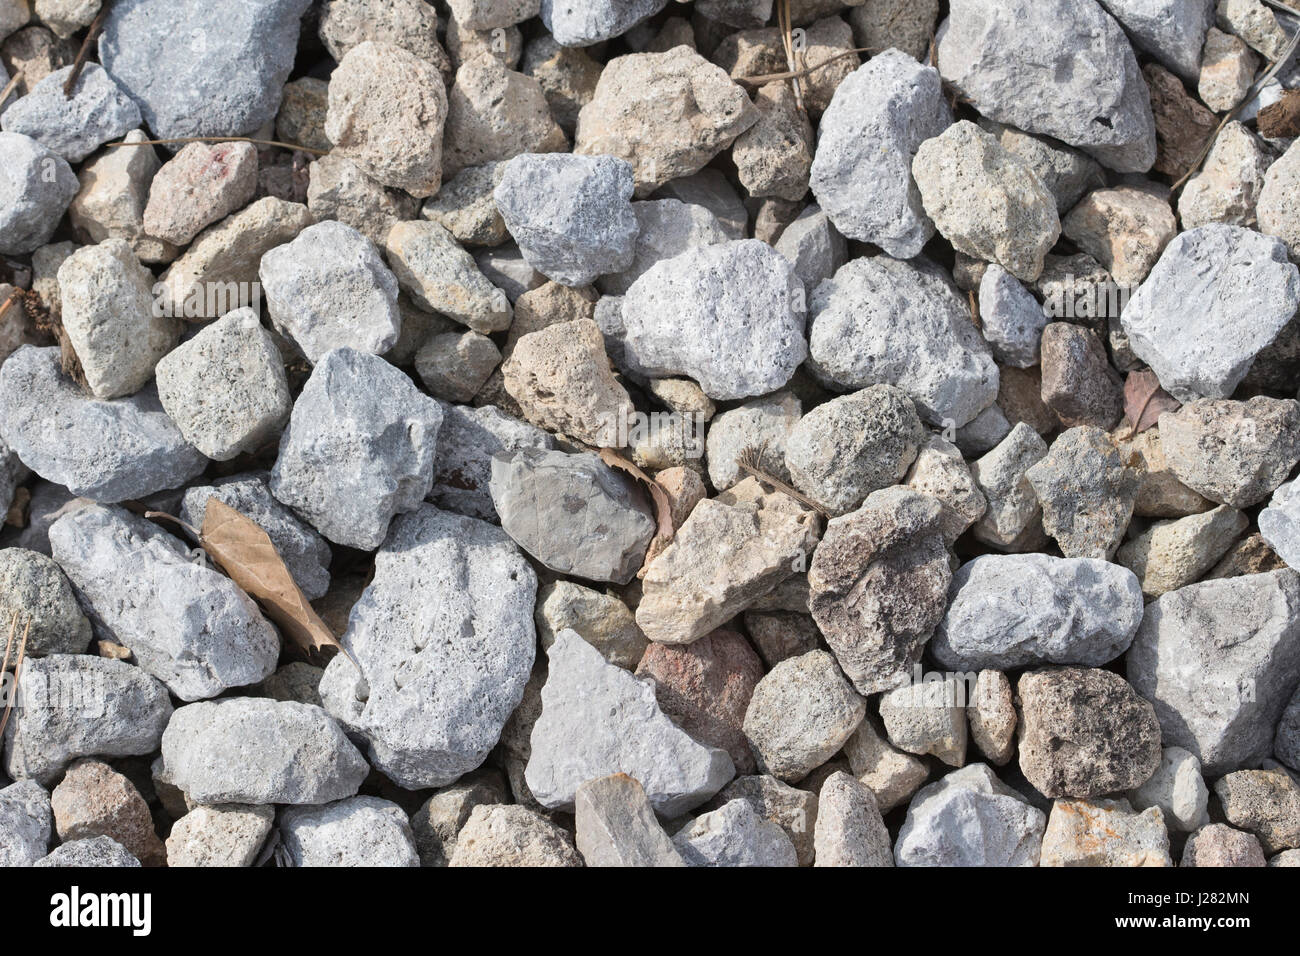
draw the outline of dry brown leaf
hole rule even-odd
[[[258,524],[213,496],[207,503],[200,538],[203,547],[233,581],[260,604],[269,618],[279,626],[282,632],[305,656],[321,658],[327,648],[346,653],[334,635],[317,614],[301,591],[266,533]]]
[[[1149,369],[1131,372],[1126,379],[1124,389],[1125,421],[1128,425],[1130,438],[1155,426],[1161,414],[1168,411],[1175,411],[1181,407],[1181,402],[1163,390],[1155,373]]]
[[[620,470],[636,478],[646,486],[654,502],[657,524],[656,534],[649,547],[647,554],[657,556],[672,539],[675,533],[672,522],[672,510],[667,491],[634,464],[610,448],[602,448],[599,453],[601,460],[610,467]]]
[[[1300,91],[1288,90],[1282,92],[1282,98],[1259,111],[1257,119],[1258,129],[1261,135],[1270,139],[1293,138],[1300,134]]]

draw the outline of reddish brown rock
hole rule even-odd
[[[57,833],[64,842],[106,835],[121,844],[145,866],[162,866],[166,860],[166,848],[155,831],[148,806],[133,784],[107,764],[91,758],[75,762],[50,796]]]
[[[725,750],[731,755],[738,775],[755,773],[756,763],[742,728],[746,711],[755,687],[764,674],[761,662],[744,637],[733,631],[719,629],[688,645],[650,644],[637,668],[636,675],[652,677],[656,684],[656,697],[661,708],[679,726],[699,742]]]
[[[1153,170],[1176,178],[1180,177],[1190,169],[1218,125],[1217,119],[1213,113],[1189,94],[1177,77],[1159,65],[1152,63],[1142,69],[1149,89],[1157,133],[1157,158]]]
[[[144,215],[144,230],[150,235],[178,245],[188,244],[203,228],[238,210],[251,201],[257,188],[258,164],[256,148],[250,143],[235,142],[214,144],[192,143],[186,146],[154,175]]]
[[[1044,329],[1041,347],[1042,399],[1044,404],[1053,411],[1067,428],[1086,425],[1108,429],[1117,424],[1123,413],[1123,386],[1121,378],[1109,363],[1105,347],[1094,331],[1068,322],[1052,322]]]

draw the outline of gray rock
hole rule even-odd
[[[353,162],[336,152],[332,152],[311,163],[308,169],[307,205],[317,222],[338,221],[356,229],[377,246],[382,245],[390,229],[399,222],[415,218],[419,202],[404,191],[387,188],[370,177]]]
[[[549,652],[549,674],[542,692],[542,713],[531,733],[532,753],[527,765],[526,782],[535,799],[551,809],[572,809],[579,786],[594,778],[623,771],[640,781],[655,812],[667,817],[679,816],[708,799],[734,776],[733,763],[725,751],[700,745],[675,726],[657,705],[653,685],[604,660],[596,649],[570,630],[559,633]]]
[[[272,828],[274,816],[274,807],[227,804],[215,806],[197,806],[175,822],[166,841],[168,867],[248,867],[253,865]]]
[[[1300,847],[1300,783],[1284,770],[1242,770],[1225,775],[1215,783],[1214,789],[1228,822],[1256,835],[1265,853],[1271,854]]]
[[[974,527],[974,537],[1000,550],[1024,550],[1018,546],[1027,535],[1041,535],[1041,505],[1033,488],[1026,476],[1029,468],[1046,456],[1049,447],[1029,423],[1020,422],[986,454],[971,464],[971,474],[977,488],[986,498],[987,510]]]
[[[49,529],[53,556],[66,572],[102,638],[130,648],[140,666],[168,686],[175,695],[187,701],[213,697],[230,688],[256,683],[274,671],[280,650],[279,636],[250,597],[227,577],[191,555],[186,545],[150,522],[117,507],[89,505],[59,519]]]
[[[716,217],[728,238],[733,240],[747,238],[749,215],[744,203],[726,176],[717,169],[705,168],[696,173],[675,178],[663,184],[653,195],[658,199],[674,199],[687,204],[704,206]]]
[[[376,558],[375,576],[352,611],[347,631],[339,638],[351,657],[337,656],[327,668],[319,688],[324,707],[352,733],[365,738],[371,763],[400,786],[412,790],[446,785],[479,766],[500,737],[505,722],[521,700],[534,658],[536,640],[533,616],[537,577],[501,530],[472,518],[444,513],[427,504],[397,519]]]
[[[719,808],[732,800],[740,799],[747,801],[759,816],[780,826],[794,845],[800,867],[813,864],[815,853],[814,842],[818,800],[816,793],[793,787],[769,775],[740,776],[730,783],[706,806],[711,809]]]
[[[508,239],[508,233],[496,205],[493,192],[505,172],[505,162],[490,162],[482,165],[467,167],[443,185],[439,192],[425,202],[421,210],[422,217],[439,223],[464,245],[495,246]]]
[[[848,260],[847,240],[835,227],[828,214],[815,204],[809,204],[790,225],[783,230],[774,248],[788,259],[795,273],[806,289],[815,289],[820,282],[831,278]]]
[[[1047,317],[1041,304],[1018,280],[996,263],[988,265],[979,287],[979,306],[983,335],[999,363],[1019,368],[1029,368],[1038,364],[1040,343]]]
[[[1127,37],[1097,3],[1080,4],[1069,0],[956,0],[936,36],[938,70],[983,116],[1033,133],[1049,135],[1082,149],[1116,172],[1146,172],[1156,159],[1155,127],[1147,89]]]
[[[842,669],[861,695],[868,695],[892,688],[907,679],[944,612],[952,572],[941,528],[943,508],[937,499],[897,486],[872,493],[860,509],[829,522],[808,570],[811,613]]]
[[[893,865],[889,833],[885,826],[875,797],[871,790],[847,773],[839,771],[828,776],[820,789],[814,839],[816,856],[815,867],[888,867]]]
[[[242,453],[253,453],[277,439],[291,411],[291,399],[283,361],[274,337],[261,326],[253,309],[234,309],[164,356],[154,369],[160,403],[188,442],[213,460],[229,460]]]
[[[492,285],[506,293],[507,301],[513,304],[522,294],[545,284],[546,279],[526,261],[516,244],[510,242],[498,247],[480,250],[472,257],[475,265]]]
[[[477,408],[442,403],[444,418],[438,434],[434,479],[427,498],[442,509],[493,522],[499,521],[490,490],[493,457],[498,454],[506,455],[528,448],[546,451],[554,448],[554,440],[549,434],[528,423],[509,416],[493,405]]]
[[[305,596],[310,600],[322,597],[329,588],[331,551],[326,541],[288,508],[275,499],[269,491],[266,473],[250,473],[218,479],[210,485],[194,486],[185,491],[179,517],[195,528],[202,528],[208,500],[216,498],[254,521],[265,531]]]
[[[696,247],[721,243],[731,238],[716,216],[705,207],[671,199],[658,199],[630,204],[638,227],[631,264],[617,273],[602,275],[596,282],[603,295],[624,295],[636,280],[658,262],[672,258]]]
[[[1100,666],[1126,652],[1142,620],[1144,606],[1139,582],[1130,570],[1101,560],[1056,558],[1045,554],[983,555],[961,566],[953,576],[947,610],[930,644],[931,653],[942,666],[955,670],[1006,669],[1043,663]]]
[[[419,860],[407,815],[397,804],[373,796],[356,796],[319,806],[291,807],[280,813],[279,823],[282,845],[292,865],[299,867],[419,867]]]
[[[0,128],[7,132],[30,136],[71,163],[79,163],[103,144],[118,138],[141,125],[141,113],[135,102],[124,93],[99,64],[87,63],[81,71],[72,96],[65,98],[64,87],[74,67],[66,67],[49,74],[33,86],[28,94],[15,102],[0,117]]]
[[[790,478],[785,461],[786,440],[802,413],[801,401],[793,392],[783,390],[768,396],[752,399],[718,415],[709,422],[706,439],[708,478],[714,489],[724,492],[747,477],[736,464],[741,454],[747,449],[762,449],[758,460],[768,474],[786,481]]]
[[[1300,570],[1300,478],[1279,486],[1274,492],[1268,506],[1258,516],[1260,534],[1279,556],[1292,568]]]
[[[196,803],[301,804],[325,803],[354,795],[370,768],[336,723],[319,706],[247,696],[192,704],[177,709],[162,736],[162,755],[170,781]]]
[[[667,0],[587,0],[578,4],[568,0],[541,0],[541,19],[556,41],[563,46],[589,46],[621,35],[642,21],[656,14],[667,4]]]
[[[37,474],[78,494],[106,503],[134,499],[184,484],[202,471],[208,459],[188,444],[162,408],[152,385],[129,397],[106,401],[88,398],[76,384],[61,372],[60,349],[24,347],[8,358],[0,372],[0,438]]]
[[[744,721],[744,731],[763,771],[787,782],[799,781],[835,754],[850,737],[865,716],[866,702],[845,678],[829,652],[818,650],[780,662],[755,687]]]
[[[6,622],[20,621],[15,633],[25,636],[26,655],[32,657],[54,654],[79,654],[85,651],[91,639],[90,623],[80,609],[71,585],[58,565],[46,555],[21,548],[0,549],[0,628],[7,632]]]
[[[987,407],[966,425],[958,428],[953,438],[954,444],[966,455],[970,457],[984,454],[990,451],[1009,435],[1013,426],[1001,408],[996,403]]]
[[[399,338],[401,317],[397,307],[398,281],[381,260],[372,242],[350,226],[330,220],[307,227],[294,239],[263,254],[258,272],[274,328],[297,345],[310,362],[317,363],[330,349],[347,348],[379,355],[389,350]]]
[[[1152,776],[1138,788],[1129,792],[1128,797],[1135,809],[1142,810],[1152,806],[1159,807],[1169,828],[1175,831],[1190,832],[1207,825],[1210,820],[1207,809],[1209,792],[1201,773],[1200,763],[1195,755],[1179,747],[1171,746],[1163,749],[1160,765]]]
[[[856,509],[871,492],[900,482],[914,460],[926,433],[908,395],[891,385],[875,385],[820,405],[797,422],[786,439],[786,464],[794,485],[833,515],[844,515]]]
[[[30,866],[46,855],[52,831],[52,814],[49,793],[35,781],[23,780],[0,789],[0,867],[21,867]]]
[[[940,504],[942,511],[940,531],[949,547],[973,524],[983,516],[987,508],[987,500],[979,488],[959,449],[939,435],[931,435],[918,451],[917,457],[905,478],[905,483],[909,488],[935,498]]]
[[[645,494],[632,478],[610,468],[592,453],[573,455],[524,447],[508,457],[503,455],[492,459],[491,495],[505,532],[541,563],[558,572],[595,580],[627,584],[641,567],[656,525]],[[555,534],[558,528],[566,529],[563,535]]]
[[[988,347],[971,321],[969,306],[940,268],[925,260],[906,262],[879,256],[852,260],[812,292],[810,303],[810,352],[815,373],[844,390],[880,384],[893,385],[910,395],[926,422],[943,427],[964,427],[997,399],[999,376]]]
[[[965,706],[968,702],[966,680],[975,678],[975,674],[951,674],[940,680],[927,680],[910,683],[885,693],[879,700],[880,716],[890,743],[901,750],[921,756],[933,755],[949,765],[959,767],[965,763],[968,734]]]
[[[1125,307],[1120,321],[1134,353],[1156,372],[1163,387],[1180,400],[1229,397],[1245,376],[1258,353],[1272,342],[1300,306],[1300,271],[1288,261],[1286,243],[1237,226],[1212,224],[1182,233],[1169,244],[1147,278]]]
[[[1149,54],[1189,83],[1194,83],[1200,74],[1201,55],[1207,32],[1214,20],[1214,0],[1100,0],[1103,6],[1119,21],[1138,48]]]
[[[563,153],[526,153],[510,160],[493,195],[508,230],[531,265],[548,278],[572,287],[589,285],[599,275],[621,272],[632,265],[639,225],[630,202],[634,188],[632,168],[627,162],[608,156],[589,157]]]
[[[300,19],[310,5],[310,0],[268,0],[254,4],[219,6],[196,0],[185,0],[161,5],[152,0],[125,0],[113,4],[98,41],[99,60],[113,80],[138,103],[144,119],[157,138],[250,135],[275,117],[296,54]],[[160,81],[158,63],[173,64],[165,82]]]
[[[1055,198],[1058,214],[1064,216],[1089,190],[1104,186],[1105,180],[1101,165],[1078,150],[1052,139],[1032,135],[1021,130],[980,117],[979,126],[995,137],[1002,147],[1026,162]]]
[[[497,287],[480,269],[474,258],[459,245],[447,230],[436,222],[411,221],[397,223],[389,233],[385,243],[388,261],[400,286],[423,309],[443,315],[484,334],[509,328],[513,316],[507,289]]]
[[[4,505],[6,511],[13,502],[16,491],[20,484],[30,476],[30,472],[23,464],[16,453],[9,448],[0,437],[0,504]]]
[[[1273,752],[1278,760],[1295,770],[1300,771],[1300,686],[1286,708],[1277,726]]]
[[[26,255],[48,243],[69,205],[80,189],[77,177],[64,159],[35,140],[19,134],[0,132],[0,163],[6,171],[6,176],[0,180],[0,255]]]
[[[651,377],[689,376],[697,381],[708,397],[720,400],[739,399],[770,393],[786,384],[807,355],[801,285],[784,256],[759,240],[743,240],[707,246],[656,264],[632,285],[623,301],[625,356]]]
[[[46,856],[31,865],[38,867],[77,868],[103,868],[107,867],[124,868],[141,867],[140,862],[120,844],[108,836],[96,836],[90,838],[75,840],[63,844]]]
[[[780,826],[759,816],[746,800],[736,799],[709,813],[703,814],[674,836],[673,843],[688,866],[704,867],[797,867],[797,855],[793,844]]]
[[[978,763],[953,771],[919,791],[910,804],[894,850],[898,866],[1037,866],[1047,816],[1015,791],[1001,782],[987,765]]]
[[[330,541],[371,551],[383,541],[392,517],[417,508],[432,486],[434,452],[443,414],[436,401],[420,392],[406,375],[376,356],[346,348],[329,351],[320,359],[299,396],[281,440],[279,454],[271,475],[270,490],[281,502],[292,507]]]
[[[1164,594],[1149,606],[1127,657],[1127,673],[1136,690],[1154,703],[1166,745],[1180,746],[1198,757],[1207,776],[1215,776],[1260,761],[1271,753],[1275,729],[1294,692],[1300,667],[1300,576],[1290,569],[1201,582]]]
[[[844,236],[877,244],[888,254],[898,258],[914,258],[934,233],[934,225],[926,213],[911,171],[912,159],[923,142],[942,133],[952,122],[952,113],[944,98],[939,72],[896,50],[886,50],[858,68],[840,84],[821,121],[817,148],[811,171],[811,188],[819,204]]]
[[[166,688],[138,666],[94,656],[58,654],[26,661],[5,739],[4,771],[16,779],[32,778],[47,786],[53,783],[67,764],[80,756],[140,756],[156,751],[173,709]]]
[[[576,844],[587,867],[679,867],[687,865],[659,823],[641,785],[633,777],[620,773],[587,781],[577,788],[575,798]]]

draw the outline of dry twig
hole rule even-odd
[[[163,139],[140,140],[134,142],[122,141],[107,143],[104,147],[118,147],[166,145],[177,145],[196,142],[245,142],[257,145],[276,147],[320,155],[326,155],[327,151],[280,141],[259,139],[247,137],[212,136],[210,137],[186,137]]]
[[[111,6],[111,0],[104,0],[100,10],[92,22],[79,50],[67,80],[63,88],[65,98],[71,97],[89,56],[93,44],[103,26],[104,21]]]

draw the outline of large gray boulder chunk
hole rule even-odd
[[[714,213],[704,206],[675,199],[659,199],[631,203],[638,230],[635,239],[631,264],[619,272],[601,276],[596,283],[603,295],[623,295],[637,279],[658,262],[681,254],[692,248],[724,242],[732,238]]]
[[[274,338],[261,325],[254,310],[238,308],[200,331],[158,361],[155,373],[160,403],[187,440],[213,460],[229,460],[242,453],[253,453],[277,438],[293,407],[283,362]]]
[[[811,188],[821,207],[844,236],[877,244],[889,255],[903,260],[916,256],[934,234],[934,225],[925,211],[911,171],[912,160],[921,143],[942,133],[952,122],[952,114],[944,98],[939,72],[896,50],[886,50],[858,68],[840,84],[820,123],[817,148],[811,171]]]
[[[1147,88],[1128,40],[1116,22],[1094,0],[953,0],[949,16],[936,35],[938,70],[982,115],[1032,133],[1045,134],[1082,149],[1116,172],[1146,172],[1156,159],[1155,125]]]
[[[197,804],[241,803],[250,804],[319,804],[354,796],[370,767],[333,719],[317,705],[250,697],[238,697],[192,704],[176,709],[162,736],[162,757],[170,782]]]
[[[1126,568],[1097,559],[1051,557],[1045,554],[983,555],[959,567],[951,582],[948,607],[929,646],[932,654],[942,666],[954,670],[1004,669],[1043,663],[1101,666],[1127,651],[1143,619],[1144,603],[1138,578]]]
[[[1046,820],[1046,815],[1011,788],[1002,783],[987,765],[978,762],[948,773],[941,779],[919,790],[911,801],[894,850],[897,866],[946,866],[969,867],[1037,866]]]
[[[640,680],[623,669],[605,661],[598,651],[573,631],[561,631],[549,650],[549,673],[541,694],[542,712],[533,729],[525,780],[535,799],[547,808],[572,810],[579,787],[588,780],[613,773],[626,773],[640,781],[654,810],[664,817],[679,816],[709,799],[734,776],[734,766],[726,751],[701,745],[675,726],[658,706],[652,682]]]
[[[20,621],[26,656],[32,657],[58,653],[79,654],[85,651],[92,637],[90,622],[81,611],[71,585],[58,565],[47,555],[32,550],[17,547],[0,550],[0,628],[7,622]]]
[[[329,220],[304,229],[296,238],[263,254],[258,271],[272,321],[279,332],[295,343],[311,363],[317,363],[328,350],[344,347],[374,354],[383,354],[396,343],[402,327],[397,303],[398,281],[380,257],[373,243],[351,226]]]
[[[80,247],[58,268],[62,324],[80,363],[87,385],[95,398],[108,399],[134,394],[153,377],[156,365],[175,345],[180,331],[177,321],[155,311],[153,275],[139,262],[126,241],[112,237],[97,245]]]
[[[202,528],[209,499],[216,498],[256,522],[267,534],[301,590],[310,601],[324,596],[329,588],[331,551],[324,538],[271,495],[265,473],[251,473],[219,479],[208,485],[193,486],[185,491],[179,517],[194,528]]]
[[[226,576],[192,557],[185,545],[153,524],[118,507],[88,505],[59,519],[49,528],[52,553],[72,582],[101,636],[130,648],[140,666],[163,682],[181,699],[189,701],[215,696],[230,688],[256,683],[273,673],[280,651],[279,635],[250,598]]]
[[[1127,681],[1111,671],[1092,668],[1067,667],[1025,672],[1016,687],[1020,704],[1019,765],[1027,781],[1044,796],[1090,798],[1136,788],[1147,781],[1159,767],[1161,759],[1161,729],[1151,702],[1138,695]]]
[[[1275,729],[1300,680],[1300,575],[1289,569],[1197,583],[1163,595],[1149,606],[1127,657],[1128,676],[1137,691],[1154,703],[1166,744],[1180,746],[1197,756],[1209,778],[1256,763],[1271,754]]]
[[[28,94],[17,101],[0,115],[0,127],[7,132],[29,135],[71,163],[79,163],[104,144],[141,126],[141,114],[139,108],[98,64],[88,62],[81,70],[71,96],[65,96],[64,88],[73,70],[71,66],[50,73],[33,86]]]
[[[48,243],[69,205],[79,191],[77,176],[63,158],[35,140],[21,134],[0,132],[0,167],[6,171],[0,178],[0,255],[26,255]]]
[[[47,786],[53,783],[67,764],[80,756],[140,756],[156,751],[173,709],[166,687],[138,666],[94,656],[58,654],[26,661],[5,737],[4,771],[16,779],[32,778]]]
[[[779,825],[759,815],[748,801],[735,798],[718,809],[700,816],[674,836],[673,843],[688,865],[697,867],[797,867],[797,853],[791,840]]]
[[[1163,388],[1184,402],[1200,398],[1228,398],[1245,377],[1257,355],[1275,340],[1300,306],[1300,272],[1289,260],[1285,242],[1238,226],[1213,224],[1182,233],[1171,242],[1122,313],[1121,322],[1133,353],[1155,371]]]
[[[0,437],[31,469],[45,479],[67,487],[73,494],[108,503],[144,497],[155,492],[183,485],[202,471],[208,460],[186,440],[160,405],[156,390],[150,385],[130,397],[106,401],[91,399],[61,370],[60,349],[24,346],[7,359],[0,371]]]
[[[329,665],[319,687],[323,704],[349,731],[365,738],[371,763],[399,785],[412,790],[446,785],[480,765],[499,738],[505,722],[521,700],[534,659],[536,638],[533,617],[537,576],[500,528],[425,505],[397,519],[376,559],[374,578],[354,607],[341,642],[352,659],[339,654]]]
[[[589,46],[625,33],[637,24],[661,11],[668,0],[550,0],[540,0],[540,14],[544,24],[559,45],[571,47]]]
[[[757,684],[745,716],[744,731],[764,772],[788,782],[797,782],[837,753],[864,719],[867,703],[845,678],[831,654],[816,650],[780,662]]]
[[[639,227],[630,202],[634,188],[632,167],[625,161],[607,156],[591,157],[560,153],[526,153],[510,160],[493,196],[509,232],[530,264],[542,274],[564,285],[574,287],[589,285],[600,275],[621,272],[632,264]]]
[[[1260,533],[1274,551],[1292,568],[1300,571],[1300,478],[1279,486],[1273,494],[1268,506],[1258,515]]]
[[[744,89],[732,81],[727,73],[687,46],[680,46],[663,53],[639,53],[613,58],[602,71],[592,99],[580,112],[575,135],[575,154],[614,156],[633,164],[637,198],[644,198],[669,181],[697,173],[761,117]]]
[[[627,584],[640,568],[657,525],[645,494],[633,479],[605,465],[598,456],[588,453],[572,455],[557,451],[526,448],[493,458],[490,488],[495,509],[507,534],[538,561],[557,572],[594,580]]]
[[[1214,21],[1215,0],[1100,0],[1101,4],[1124,27],[1136,46],[1156,59],[1187,82],[1194,84],[1200,75],[1203,48],[1207,34]]]
[[[432,485],[434,452],[443,414],[436,401],[420,392],[406,375],[378,357],[346,348],[329,351],[318,363],[299,396],[280,442],[279,456],[272,471],[270,487],[277,499],[296,510],[331,542],[371,551],[382,543],[394,515],[416,509]]]
[[[814,835],[815,867],[890,867],[894,863],[889,833],[883,821],[876,797],[870,789],[848,773],[837,771],[828,777],[820,789]]]
[[[640,783],[626,774],[619,773],[587,781],[578,788],[575,799],[576,845],[587,867],[681,867],[687,865],[659,823]]]
[[[809,346],[814,372],[841,389],[857,389],[879,384],[893,385],[909,394],[928,423],[945,427],[961,427],[972,421],[998,398],[999,374],[988,347],[971,320],[969,305],[942,270],[928,261],[905,262],[883,256],[853,259],[812,291],[809,303]]]
[[[23,780],[0,789],[0,867],[28,867],[46,855],[52,831],[52,816],[50,794],[35,781]]]
[[[808,354],[804,331],[803,288],[786,258],[760,240],[738,240],[695,249],[656,264],[631,286],[623,301],[625,355],[647,376],[657,378],[685,375],[697,381],[708,397],[719,400],[740,399],[770,393],[785,385]]]
[[[401,807],[390,801],[370,796],[356,796],[319,806],[290,807],[280,814],[279,825],[283,846],[292,865],[298,867],[415,867],[420,865],[408,817]]]
[[[808,571],[810,609],[818,627],[843,670],[860,693],[867,695],[891,688],[906,680],[944,612],[952,572],[942,532],[943,509],[938,499],[896,486],[870,495],[861,509],[830,521]]]
[[[441,509],[493,522],[500,520],[490,493],[492,457],[498,453],[509,454],[524,448],[552,450],[555,442],[550,435],[535,426],[507,415],[495,406],[472,407],[459,405],[441,404],[444,414],[443,424],[439,431],[435,463],[435,478],[427,498]]]
[[[139,104],[141,115],[158,138],[251,135],[275,117],[296,54],[300,19],[310,6],[310,0],[262,0],[256,3],[216,5],[198,0],[123,0],[113,3],[98,42],[99,60],[112,78]],[[164,81],[158,72],[160,62],[173,65]]]

